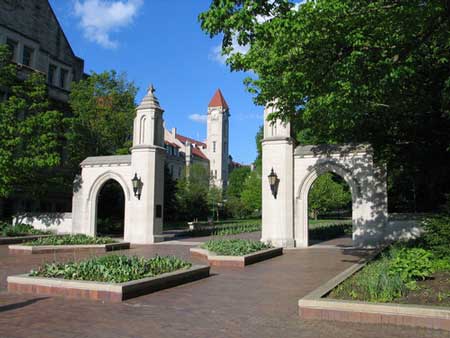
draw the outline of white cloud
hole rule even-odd
[[[222,64],[226,63],[227,56],[226,55],[222,55],[222,46],[223,45],[219,44],[212,49],[210,56],[211,59],[218,62]],[[245,54],[247,53],[249,49],[249,45],[243,45],[245,46],[239,45],[239,44],[236,37],[233,37],[232,42],[232,54],[238,53]]]
[[[207,121],[207,115],[194,114],[190,114],[192,115],[189,115],[189,119],[195,122],[202,123],[206,123]]]
[[[112,39],[110,35],[131,24],[136,16],[138,11],[143,4],[144,0],[76,0],[74,6],[75,15],[80,19],[80,25],[84,32],[85,37],[89,40],[97,43],[106,48],[116,48],[118,45],[118,41]]]

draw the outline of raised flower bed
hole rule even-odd
[[[45,237],[48,237],[52,235],[52,233],[48,231],[44,231],[35,229],[31,226],[26,224],[20,224],[13,225],[8,223],[4,223],[0,222],[0,245],[5,244],[13,244],[25,242]]]
[[[445,330],[450,331],[450,249],[448,245],[450,237],[450,216],[432,218],[423,224],[426,231],[421,239],[407,243],[398,243],[388,248],[381,254],[370,261],[364,261],[354,265],[305,297],[299,300],[299,313],[301,318],[306,319],[335,320],[342,321],[415,326]]]
[[[282,248],[274,248],[258,241],[238,239],[220,239],[218,240],[212,240],[205,243],[200,248],[191,248],[190,251],[192,256],[204,259],[207,259],[210,266],[231,267],[242,267],[278,256],[282,255],[283,251]]]
[[[9,292],[29,293],[40,295],[59,295],[71,298],[85,298],[95,300],[118,302],[141,295],[150,293],[200,279],[209,276],[209,266],[196,266],[175,257],[156,257],[149,259],[134,256],[130,257],[122,255],[109,255],[101,257],[95,257],[85,261],[60,264],[47,264],[28,274],[7,277]]]
[[[28,254],[50,253],[57,252],[70,252],[84,250],[103,251],[108,251],[128,249],[130,248],[130,242],[120,242],[111,238],[105,237],[92,237],[84,235],[55,235],[50,237],[39,238],[32,241],[26,242],[20,245],[10,245],[9,249],[11,253]]]

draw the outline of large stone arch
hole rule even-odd
[[[298,146],[294,153],[294,185],[296,190],[294,212],[294,235],[296,246],[301,247],[308,247],[308,195],[311,187],[317,177],[326,172],[332,172],[342,177],[350,187],[352,198],[352,210],[353,242],[355,246],[376,246],[382,238],[387,217],[387,203],[386,184],[384,171],[374,163],[372,150],[369,145],[359,144],[361,145],[319,146]]]

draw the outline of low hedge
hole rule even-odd
[[[13,225],[8,223],[0,222],[0,236],[9,237],[14,237],[32,235],[44,235],[52,233],[48,231],[46,231],[34,229],[31,225],[19,223],[20,224]]]
[[[201,248],[206,249],[219,255],[232,256],[242,256],[259,251],[271,248],[271,246],[258,241],[253,240],[235,239],[218,239],[216,240],[211,240],[203,244],[202,244]]]
[[[29,275],[34,276],[52,278],[59,278],[73,280],[79,280],[103,282],[116,283],[121,283],[159,275],[165,273],[173,272],[177,270],[190,268],[191,264],[176,257],[163,257],[157,256],[150,259],[135,256],[115,255],[106,255],[108,256],[96,257],[81,262],[57,263],[46,264],[37,270],[32,270]]]
[[[108,237],[93,237],[81,234],[73,235],[52,236],[40,238],[35,240],[24,243],[24,245],[33,246],[61,245],[102,245],[106,244],[117,243],[118,241]]]

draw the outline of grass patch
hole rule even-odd
[[[102,245],[106,244],[117,243],[117,241],[111,238],[107,237],[93,237],[81,234],[73,235],[52,236],[40,238],[35,240],[24,243],[24,245],[33,246],[39,246],[56,245],[54,246],[63,245]]]
[[[235,239],[220,239],[216,240],[211,240],[203,244],[200,248],[206,249],[219,255],[232,256],[242,256],[259,251],[271,248],[271,246],[258,241],[251,240]]]
[[[0,236],[9,237],[15,237],[31,235],[44,235],[51,234],[51,232],[47,231],[40,230],[34,229],[31,225],[19,223],[19,224],[14,225],[7,223],[0,223]]]
[[[176,257],[163,257],[157,256],[150,259],[135,256],[115,255],[106,255],[108,256],[96,257],[81,262],[57,263],[46,264],[37,270],[32,270],[29,275],[34,276],[52,278],[59,278],[71,280],[79,280],[103,282],[120,283],[136,280],[148,277],[153,277],[165,273],[173,272],[177,270],[190,268],[191,264]]]

